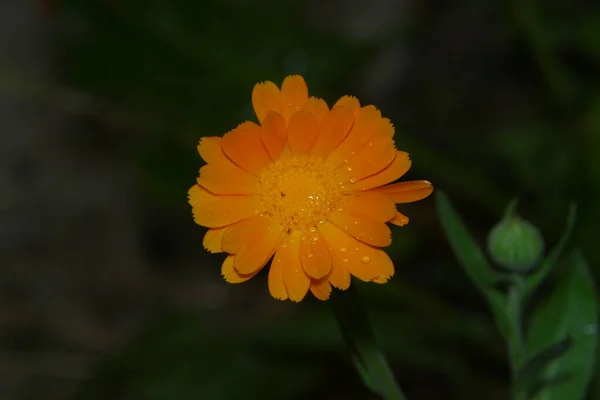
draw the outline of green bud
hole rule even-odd
[[[496,263],[505,268],[517,272],[527,272],[536,265],[541,258],[544,250],[544,242],[540,231],[533,225],[527,221],[513,214],[517,202],[513,202],[508,207],[504,217],[490,232],[488,236],[488,250],[491,257]]]

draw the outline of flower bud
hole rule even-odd
[[[533,225],[517,216],[514,216],[511,209],[505,216],[490,232],[488,236],[488,250],[491,257],[498,265],[512,271],[525,273],[532,269],[538,262],[541,258],[544,248],[544,242],[540,231]]]

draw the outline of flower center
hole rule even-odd
[[[259,176],[260,196],[264,209],[264,214],[279,219],[282,226],[287,232],[294,230],[313,230],[320,223],[324,222],[330,213],[335,210],[341,199],[344,191],[340,179],[336,179],[335,169],[318,157],[302,155],[288,155],[278,160],[269,165]]]

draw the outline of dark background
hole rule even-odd
[[[252,115],[250,96],[254,83],[270,79],[278,84],[290,73],[303,73],[311,93],[332,102],[346,93],[358,96],[363,104],[374,104],[395,123],[397,148],[410,152],[414,166],[404,179],[426,179],[448,194],[481,245],[513,195],[520,197],[519,213],[538,226],[551,247],[562,232],[569,202],[579,203],[579,217],[572,245],[583,249],[598,279],[600,260],[600,22],[600,5],[593,0],[433,1],[370,0],[276,1],[242,0],[13,0],[0,2],[0,399],[150,399],[376,399],[363,386],[346,354],[328,305],[311,298],[299,304],[275,301],[268,295],[265,273],[242,285],[227,285],[220,276],[221,255],[208,255],[201,246],[204,229],[194,224],[185,196],[202,164],[195,147],[201,136],[221,135]],[[411,219],[409,226],[393,229],[394,243],[388,250],[396,265],[396,275],[388,285],[360,284],[359,288],[399,380],[410,399],[506,399],[509,376],[504,343],[494,327],[483,300],[457,264],[443,236],[431,198],[401,208]],[[599,377],[589,398],[600,398]]]

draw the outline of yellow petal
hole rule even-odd
[[[287,300],[288,298],[287,290],[284,283],[284,275],[283,277],[284,266],[281,262],[276,253],[271,263],[271,264],[268,276],[268,283],[269,291],[272,297],[279,300]]]
[[[355,121],[353,126],[349,133],[337,148],[332,151],[327,160],[331,165],[338,166],[357,152],[361,147],[369,142],[373,137],[377,128],[381,123],[381,113],[373,106],[366,106],[357,111],[355,115]]]
[[[398,151],[394,160],[389,166],[376,174],[356,182],[357,183],[349,183],[349,189],[356,191],[360,191],[372,189],[381,186],[385,185],[398,179],[406,173],[410,169],[411,163],[408,153],[402,151]]]
[[[313,279],[321,279],[330,273],[332,264],[331,255],[327,244],[318,232],[310,233],[310,232],[302,237],[300,244],[300,259],[305,272]]]
[[[433,191],[433,187],[430,182],[422,180],[423,181],[412,181],[402,182],[373,189],[377,192],[389,197],[396,203],[408,203],[417,201],[428,197]]]
[[[209,229],[204,236],[203,241],[203,245],[205,249],[212,253],[218,253],[223,252],[222,244],[222,240],[223,234],[228,227],[224,227],[220,228]]]
[[[221,272],[226,282],[234,284],[241,283],[247,281],[257,274],[256,273],[245,275],[240,274],[235,270],[234,265],[234,260],[235,256],[229,255],[224,261],[222,265]]]
[[[391,220],[396,212],[396,209],[393,201],[389,198],[379,193],[370,191],[368,192],[362,192],[346,198],[346,199],[338,211],[342,211],[352,215],[368,218],[381,222],[387,222]]]
[[[310,153],[323,157],[326,157],[341,143],[348,134],[354,121],[354,115],[352,111],[349,107],[340,106],[335,108],[324,117],[320,125],[316,141]]]
[[[254,110],[259,122],[262,122],[270,111],[280,112],[280,89],[272,82],[268,81],[263,83],[259,83],[254,86],[252,94],[252,102]]]
[[[314,115],[304,111],[300,111],[293,114],[290,118],[288,124],[288,144],[292,152],[298,154],[303,154],[308,152],[315,142],[317,136],[318,126],[317,120]]]
[[[303,111],[307,112],[315,116],[315,117],[320,124],[324,117],[328,114],[329,110],[327,103],[323,100],[319,98],[314,97],[310,97],[305,104],[303,108]]]
[[[236,164],[246,171],[254,175],[258,175],[271,161],[271,160],[261,140],[262,132],[261,126],[248,121],[241,124],[236,128],[225,134],[222,141],[223,152]]]
[[[298,75],[292,75],[285,78],[282,84],[281,91],[281,104],[280,102],[281,113],[286,121],[289,121],[290,117],[296,112],[302,110],[308,99],[308,88],[302,76]]]
[[[261,139],[272,161],[274,161],[280,158],[286,143],[287,137],[287,129],[285,121],[279,113],[273,112],[269,112],[262,124]]]
[[[255,273],[263,267],[268,262],[275,252],[280,242],[283,235],[283,231],[280,225],[275,223],[269,218],[265,218],[269,225],[256,225],[252,236],[247,236],[244,244],[236,255],[234,262],[235,269],[241,274],[248,274]]]
[[[376,263],[372,262],[380,257],[377,253],[381,251],[359,241],[347,234],[330,222],[325,222],[319,225],[319,230],[329,245],[331,253],[340,260],[342,266],[351,274],[364,281],[371,281],[380,276],[380,271]]]
[[[297,302],[301,301],[305,296],[309,289],[310,285],[310,279],[303,269],[301,264],[299,251],[300,243],[300,233],[296,231],[285,237],[275,255],[275,262],[283,264],[283,271],[284,283],[290,300]]]
[[[338,227],[355,238],[363,242],[373,246],[383,247],[391,245],[391,232],[389,227],[384,222],[380,222],[367,218],[363,218],[341,212],[334,212],[329,215],[329,220]]]
[[[324,301],[330,298],[331,292],[331,286],[327,279],[322,279],[320,280],[312,280],[310,285],[310,289],[313,295],[318,299]]]

